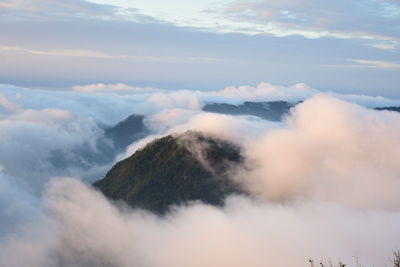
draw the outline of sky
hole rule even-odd
[[[120,0],[42,0],[0,0],[0,83],[21,86],[56,90],[94,83],[124,83],[133,86],[149,86],[167,89],[216,90],[228,86],[255,85],[265,82],[285,86],[304,83],[319,90],[399,98],[400,64],[400,0],[328,1],[304,0],[267,1],[217,0],[190,1],[176,0],[167,1],[151,0],[126,1]]]

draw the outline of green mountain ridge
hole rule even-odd
[[[216,137],[197,132],[187,132],[183,134],[174,136],[171,135],[155,140],[129,157],[115,164],[104,178],[94,183],[94,187],[100,190],[107,198],[118,201],[123,201],[133,207],[148,210],[158,214],[164,214],[174,205],[178,205],[194,201],[200,201],[213,205],[223,205],[225,197],[230,194],[243,194],[243,190],[229,178],[232,170],[244,163],[244,159],[239,147],[229,142]]]

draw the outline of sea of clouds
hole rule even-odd
[[[346,263],[350,266],[390,266],[392,251],[400,247],[400,150],[400,112],[376,111],[372,107],[400,106],[400,101],[378,97],[321,92],[304,84],[285,87],[262,83],[257,86],[229,87],[216,91],[165,90],[154,88],[141,88],[120,84],[98,84],[75,86],[69,90],[57,91],[22,88],[9,85],[0,85],[0,266],[8,267],[137,266],[161,267],[198,266],[264,266],[276,267],[309,266],[308,259]],[[254,197],[230,196],[223,208],[194,203],[177,207],[168,216],[160,217],[141,210],[134,210],[111,203],[91,187],[90,183],[101,178],[115,162],[128,156],[155,138],[189,130],[197,130],[219,135],[240,145],[247,159],[246,167],[237,172],[234,179],[252,193]],[[111,159],[103,158],[97,142],[104,137],[104,129],[115,124],[132,114],[142,114],[153,134],[132,144],[121,154]],[[202,105],[211,102],[239,104],[245,101],[268,101],[283,100],[295,103],[302,101],[280,122],[267,121],[251,116],[233,116],[203,112]]]

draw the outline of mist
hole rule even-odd
[[[112,85],[98,84],[77,86],[65,91],[40,90],[0,85],[0,266],[118,266],[269,266],[273,267],[308,266],[308,260],[342,262],[355,267],[357,261],[364,266],[389,266],[392,250],[399,248],[400,202],[400,151],[400,114],[389,111],[375,111],[371,107],[400,105],[400,101],[379,97],[338,94],[318,91],[302,83],[287,87],[263,83],[257,86],[230,87],[213,91],[168,90],[153,88],[139,88],[121,84]],[[112,203],[91,187],[90,183],[101,178],[115,162],[129,156],[155,138],[169,134],[182,133],[188,130],[196,130],[220,136],[240,145],[246,158],[245,166],[237,171],[234,179],[250,192],[250,196],[229,196],[224,207],[216,207],[197,202],[175,207],[172,212],[162,217],[140,210],[134,210],[121,203]],[[126,148],[123,152],[109,160],[98,160],[103,152],[97,143],[104,135],[104,128],[115,124],[132,114],[143,114],[151,134]],[[297,104],[281,122],[271,122],[252,116],[234,116],[204,112],[201,107],[206,103],[241,103],[245,101],[268,101],[285,100]]]

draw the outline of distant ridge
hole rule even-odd
[[[110,138],[113,142],[117,149],[120,150],[125,149],[129,145],[134,142],[144,137],[150,133],[150,130],[145,126],[144,121],[145,116],[141,115],[133,114],[125,119],[119,122],[115,125],[106,129],[105,130],[105,137]]]
[[[253,102],[247,101],[242,104],[238,105],[229,104],[223,103],[212,103],[206,104],[203,108],[203,110],[209,112],[226,114],[235,115],[251,115],[259,117],[266,120],[275,121],[281,121],[284,115],[288,113],[291,108],[295,106],[294,104],[288,102],[282,101],[260,102]]]
[[[390,106],[392,107],[381,107],[373,108],[376,110],[384,110],[393,111],[400,112],[400,107]]]

